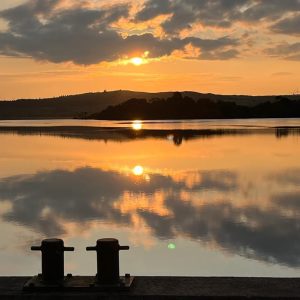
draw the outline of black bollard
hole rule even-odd
[[[89,251],[97,251],[97,281],[99,284],[110,285],[116,285],[120,284],[119,265],[119,250],[129,250],[129,246],[120,246],[118,239],[108,238],[103,239],[98,239],[96,246],[92,247],[87,247],[86,250]]]
[[[46,239],[42,241],[41,246],[32,246],[30,250],[37,251],[42,251],[42,279],[44,283],[57,283],[63,281],[64,277],[64,251],[74,251],[74,247],[64,247],[64,241],[60,239]]]

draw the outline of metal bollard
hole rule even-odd
[[[89,251],[97,251],[97,281],[99,284],[110,285],[116,285],[120,284],[119,265],[119,250],[129,250],[129,246],[120,246],[117,239],[110,238],[101,239],[97,240],[96,246],[92,247],[87,247],[86,250]]]
[[[64,241],[60,239],[46,239],[42,241],[41,246],[32,246],[30,250],[37,251],[42,251],[42,279],[44,283],[56,283],[64,280],[64,251],[74,251],[74,247],[64,247]]]

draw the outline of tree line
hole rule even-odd
[[[86,117],[90,119],[115,120],[128,120],[175,119],[212,119],[257,118],[296,118],[300,117],[300,98],[297,100],[292,100],[287,97],[277,96],[275,102],[265,102],[252,107],[238,104],[234,102],[220,101],[215,101],[208,98],[204,99],[195,100],[189,97],[183,97],[181,93],[177,92],[167,99],[150,99],[152,100],[134,98],[120,104],[113,106],[109,106],[99,113],[92,114]]]

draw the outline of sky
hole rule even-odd
[[[98,91],[123,89],[154,92],[161,91],[189,90],[222,94],[276,95],[300,93],[300,0],[108,0],[0,0],[0,99],[37,98]]]

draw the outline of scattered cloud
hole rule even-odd
[[[239,53],[234,48],[237,44],[237,40],[227,37],[215,39],[201,39],[197,37],[189,37],[182,39],[176,37],[170,38],[158,38],[151,33],[135,34],[124,37],[117,29],[112,27],[111,24],[129,16],[130,4],[117,4],[110,7],[91,8],[78,5],[65,9],[60,6],[62,0],[49,0],[45,1],[35,0],[29,0],[24,4],[0,12],[0,17],[6,21],[8,27],[7,31],[0,33],[0,51],[1,55],[20,56],[28,56],[38,60],[44,60],[56,63],[71,61],[76,64],[86,65],[99,63],[105,61],[114,61],[136,53],[149,52],[149,58],[169,56],[176,50],[183,49],[189,44],[202,49],[198,59],[217,59],[224,60],[236,57]]]
[[[248,1],[247,0],[229,1],[224,1],[220,0],[214,1],[203,0],[199,1],[195,0],[177,1],[165,0],[167,1],[154,0],[150,0],[145,3],[144,7],[136,16],[136,21],[146,21],[148,20],[164,14],[169,14],[172,16],[162,24],[162,27],[167,34],[175,34],[184,29],[188,29],[192,27],[192,24],[199,22],[204,26],[212,26],[216,27],[227,28],[231,26],[233,17]]]
[[[297,14],[300,10],[300,4],[299,0],[288,0],[284,1],[278,0],[248,0],[238,19],[241,21],[255,22],[260,21],[265,21],[274,22],[288,14]],[[240,2],[238,1],[228,1],[231,2]]]
[[[300,15],[296,15],[282,20],[278,22],[271,26],[271,30],[277,33],[293,35],[299,36],[300,34]]]
[[[96,2],[92,0],[81,1],[65,0],[26,0],[25,2],[13,7],[0,11],[0,20],[5,25],[0,32],[0,54],[8,56],[26,56],[37,60],[57,63],[70,62],[80,65],[88,65],[127,59],[149,51],[149,58],[172,57],[177,58],[208,60],[227,60],[237,58],[254,53],[250,44],[257,40],[259,45],[267,42],[264,38],[257,38],[260,33],[250,28],[259,28],[270,35],[283,34],[294,36],[299,36],[300,8],[300,0],[285,1],[273,0],[176,0],[120,1],[114,1],[109,4],[104,1]],[[287,54],[287,59],[299,60],[299,53]],[[251,32],[245,45],[245,33]]]
[[[240,22],[255,23],[259,21],[274,21],[286,14],[300,12],[300,2],[296,0],[283,1],[279,0],[207,0],[179,0],[175,1],[169,0],[164,1],[156,0],[150,0],[146,2],[144,7],[136,16],[136,21],[146,21],[164,14],[170,14],[171,18],[165,21],[162,25],[166,33],[175,34],[186,28],[191,28],[193,24],[198,22],[205,26],[221,28],[226,28],[230,27],[236,22]]]
[[[265,52],[267,54],[271,56],[280,58],[288,60],[296,61],[300,61],[300,42],[296,42],[298,43],[283,43],[271,48],[266,49]]]

